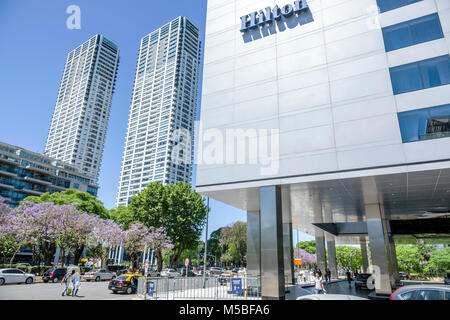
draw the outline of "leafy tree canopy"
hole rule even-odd
[[[86,212],[95,214],[105,219],[110,217],[109,216],[108,210],[104,207],[102,202],[90,194],[86,192],[70,189],[61,192],[49,193],[45,193],[39,196],[30,196],[25,198],[23,202],[29,201],[35,203],[51,202],[58,206],[62,205],[66,205],[75,204],[77,209],[82,212]]]
[[[138,221],[149,227],[164,227],[174,246],[173,254],[171,258],[171,265],[175,265],[178,261],[182,253],[186,249],[196,249],[197,243],[206,220],[207,208],[202,197],[191,188],[190,184],[180,182],[176,184],[164,185],[160,182],[152,182],[144,190],[132,198],[129,208],[130,212],[129,217],[130,221]]]

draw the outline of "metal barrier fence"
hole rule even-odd
[[[139,278],[137,292],[140,297],[144,299],[161,300],[174,300],[178,299],[199,300],[257,300],[261,299],[261,292],[260,279],[256,277],[238,277],[234,278],[208,277],[204,278],[201,276],[196,277],[178,277],[174,278],[162,277],[157,277]]]

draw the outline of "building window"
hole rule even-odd
[[[377,2],[379,9],[381,13],[395,9],[401,7],[414,3],[418,2],[423,0],[377,0]]]
[[[382,29],[385,46],[387,52],[410,46],[429,41],[435,40],[444,37],[441,26],[438,14],[436,13],[387,27]]]
[[[450,137],[450,104],[439,106],[398,113],[398,117],[403,143],[417,141],[433,139],[439,138]]]
[[[390,68],[390,72],[393,89],[395,95],[408,92],[434,87],[449,84],[450,82],[450,55],[445,55],[443,56],[437,57],[396,67]]]

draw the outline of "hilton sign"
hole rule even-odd
[[[296,14],[308,9],[308,5],[306,0],[295,0],[294,5],[288,4],[280,8],[277,4],[273,9],[271,7],[267,7],[263,10],[245,15],[241,17],[241,32],[246,32],[250,30],[273,22],[273,20],[279,20],[283,17],[291,17],[294,13]]]

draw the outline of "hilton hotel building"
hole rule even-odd
[[[399,275],[393,238],[414,234],[433,236],[449,232],[450,180],[450,0],[310,0],[306,1],[280,0],[208,0],[203,82],[196,188],[203,194],[247,211],[248,272],[261,277],[262,298],[285,299],[285,285],[293,282],[292,230],[300,230],[315,236],[319,269],[330,268],[334,277],[337,273],[335,243],[361,244],[364,272],[369,266],[375,276],[376,295],[390,295]],[[240,161],[233,161],[234,147],[220,140],[230,131],[241,130],[232,140],[245,142],[247,153]],[[257,155],[270,149],[275,170],[266,170],[269,164]]]

